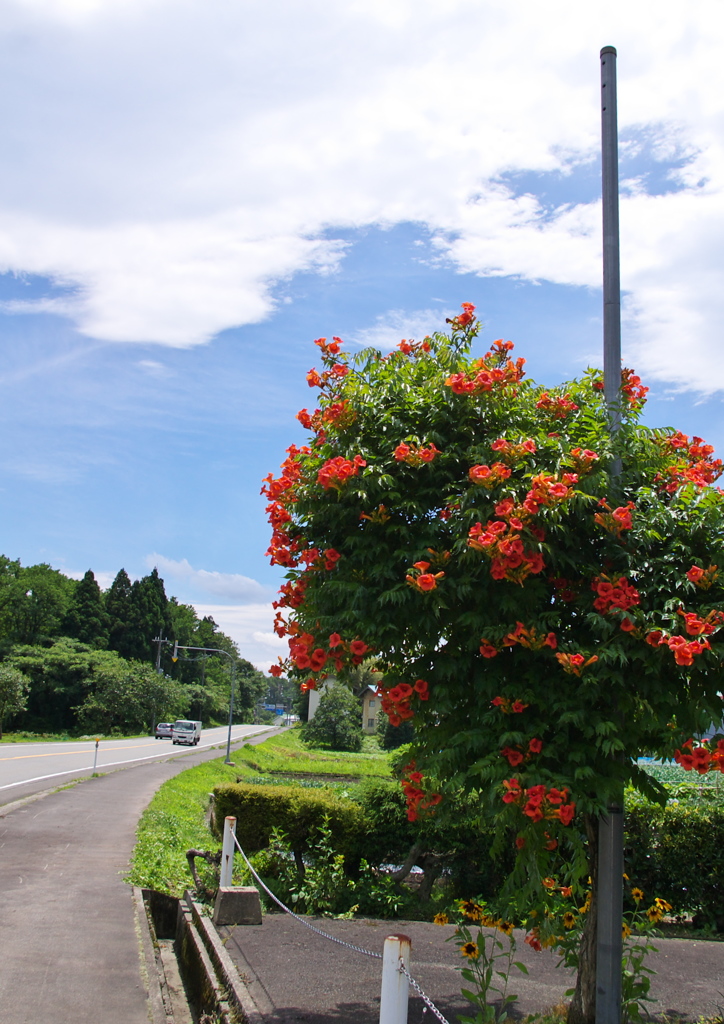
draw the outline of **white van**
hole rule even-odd
[[[172,743],[184,745],[198,745],[201,734],[201,721],[178,720],[173,724],[172,735]]]

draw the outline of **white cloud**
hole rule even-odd
[[[273,633],[272,628],[275,613],[270,604],[252,604],[243,606],[222,604],[207,604],[194,602],[194,608],[200,617],[211,616],[223,632],[230,636],[237,644],[242,656],[266,673],[270,666],[276,663],[279,656],[285,657],[288,652],[287,644]]]
[[[270,597],[270,590],[255,580],[240,574],[232,574],[193,568],[186,559],[180,560],[172,560],[156,552],[146,557],[145,561],[149,568],[156,567],[164,578],[170,577],[177,588],[181,584],[185,592],[194,596],[200,593],[236,602],[242,605],[250,605],[257,607],[256,603]]]
[[[374,347],[383,350],[388,350],[398,345],[402,339],[422,341],[426,336],[440,330],[445,318],[455,316],[457,311],[446,311],[439,309],[426,309],[417,311],[391,310],[378,317],[374,325],[358,332],[351,337],[352,342],[364,347]]]
[[[5,305],[9,312],[47,311],[67,316],[86,334],[106,341],[142,341],[182,347],[203,343],[225,327],[262,320],[275,309],[275,283],[301,270],[333,273],[346,248],[332,237],[335,228],[417,221],[435,231],[439,251],[462,270],[591,287],[600,283],[600,217],[596,202],[545,211],[534,195],[518,196],[498,183],[508,171],[556,172],[565,177],[597,153],[599,124],[598,49],[611,40],[619,47],[619,123],[654,140],[657,159],[688,153],[689,163],[677,174],[678,193],[648,197],[645,177],[632,176],[622,205],[623,265],[629,336],[639,353],[638,369],[697,388],[724,387],[724,363],[716,354],[722,309],[716,272],[724,260],[724,25],[712,0],[692,0],[672,18],[652,19],[648,0],[615,0],[604,7],[561,0],[504,4],[497,0],[359,0],[355,2],[270,0],[263,5],[85,0],[5,0],[0,38],[3,94],[14,96],[0,114],[6,158],[0,170],[0,268],[48,276],[68,290],[61,297]],[[365,333],[378,344],[395,344],[379,321]],[[419,313],[400,318],[403,334],[420,334]],[[677,357],[682,338],[695,335],[684,366]]]

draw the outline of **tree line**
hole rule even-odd
[[[215,648],[226,652],[236,660],[235,718],[240,721],[253,721],[254,708],[265,697],[271,680],[241,657],[234,641],[221,631],[211,616],[199,617],[193,607],[168,596],[157,569],[133,583],[123,568],[104,592],[89,569],[79,582],[43,563],[26,567],[4,555],[0,557],[0,737],[3,725],[18,731],[78,734],[96,732],[125,734],[148,730],[159,720],[189,717],[207,722],[224,721],[229,709],[230,660],[220,654],[205,656],[198,652],[186,652],[174,663],[172,644],[155,642],[155,638],[168,639],[186,647]]]

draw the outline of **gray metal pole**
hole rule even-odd
[[[604,324],[604,395],[609,410],[612,433],[616,432],[620,423],[621,349],[618,181],[617,103],[616,86],[616,49],[610,45],[601,49],[603,260]],[[596,1024],[620,1024],[621,1010],[623,893],[623,794],[620,800],[610,802],[607,815],[601,817],[599,824],[596,997]],[[616,476],[621,469],[614,464],[612,476]]]
[[[234,764],[231,760],[230,753],[231,737],[234,708],[236,662],[232,658],[231,665],[231,679],[230,702],[227,741],[227,748],[225,764]]]
[[[616,431],[620,422],[618,408],[620,399],[621,371],[620,265],[619,248],[619,196],[617,118],[616,51],[613,46],[606,46],[601,51],[602,133],[602,203],[603,225],[603,294],[604,346],[604,395],[612,414],[612,429]]]

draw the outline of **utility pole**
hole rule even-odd
[[[621,348],[619,214],[616,66],[617,53],[613,46],[606,46],[601,51],[602,168],[604,397],[608,407],[611,433],[615,434],[620,426]],[[618,799],[609,801],[608,812],[599,819],[597,910],[596,1024],[621,1024],[622,931],[623,917],[623,790]],[[612,468],[612,485],[620,473],[620,461],[616,460]]]

